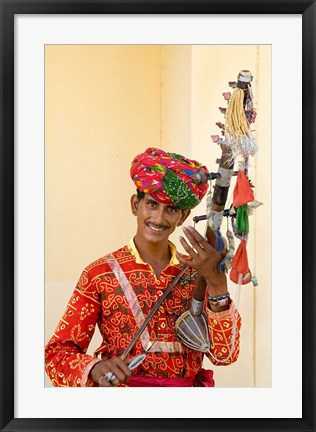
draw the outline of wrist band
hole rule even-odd
[[[211,297],[213,296],[208,296],[208,300],[211,302],[217,302],[221,300],[228,299],[230,297],[230,293],[228,291],[227,293],[215,296]]]
[[[208,299],[211,305],[217,307],[217,308],[221,307],[228,306],[229,302],[230,293],[228,291],[227,293],[220,295],[212,297],[213,296],[208,296]]]

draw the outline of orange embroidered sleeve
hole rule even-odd
[[[240,338],[241,318],[233,302],[230,303],[230,308],[226,311],[216,313],[209,309],[207,309],[208,323],[210,333],[211,347],[211,354],[213,355],[206,354],[207,356],[213,364],[219,366],[223,365],[224,366],[234,363],[238,359],[240,348]]]
[[[57,327],[52,337],[47,344],[45,348],[45,363],[46,371],[54,386],[80,386],[86,384],[85,370],[95,358],[86,354],[88,347],[93,335],[100,311],[100,306],[99,294],[87,271],[83,271],[77,285],[68,303],[66,310]]]

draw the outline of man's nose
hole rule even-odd
[[[156,210],[155,217],[155,223],[158,225],[163,225],[165,221],[165,213],[164,208],[160,207],[159,206]]]

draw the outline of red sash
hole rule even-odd
[[[196,378],[159,378],[147,376],[136,375],[132,375],[126,385],[130,387],[214,387],[215,383],[213,377],[213,371],[209,370],[201,369],[195,377]]]

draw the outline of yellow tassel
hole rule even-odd
[[[231,97],[226,111],[225,126],[226,133],[235,138],[238,138],[242,136],[249,136],[249,124],[245,113],[244,104],[244,91],[236,87]]]

